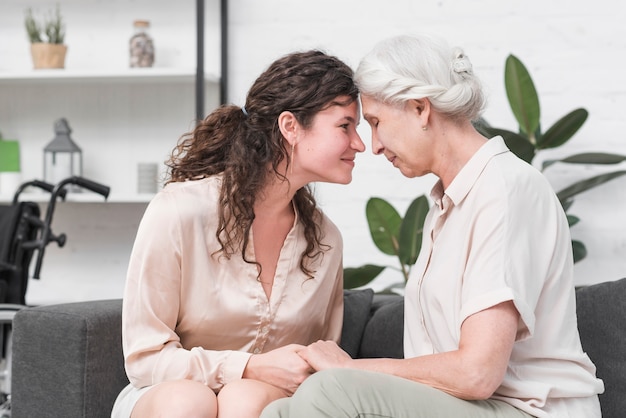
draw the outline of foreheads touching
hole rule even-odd
[[[360,63],[355,74],[356,83],[361,93],[386,104],[401,105],[409,100],[427,98],[435,110],[448,117],[473,120],[478,118],[484,106],[484,96],[479,80],[474,76],[470,60],[460,48],[452,48],[439,38],[423,36],[398,36],[380,42]]]

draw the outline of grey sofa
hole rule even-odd
[[[121,345],[121,300],[104,300],[28,308],[17,312],[13,322],[12,418],[79,418],[90,418],[108,417],[116,395],[128,382],[124,372]],[[578,324],[584,348],[597,366],[597,375],[605,380],[606,391],[600,398],[604,418],[622,418],[626,409],[626,279],[577,289]],[[354,357],[402,357],[403,299],[397,296],[376,295],[370,290],[345,291],[345,314],[342,347]]]

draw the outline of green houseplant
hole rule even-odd
[[[31,52],[33,63],[35,69],[50,68],[64,68],[67,47],[64,43],[65,37],[65,24],[61,15],[58,4],[54,14],[50,13],[42,20],[36,19],[31,8],[28,8],[25,13],[25,27],[31,46]]]
[[[568,142],[585,122],[588,116],[587,110],[583,108],[578,108],[570,112],[558,120],[546,130],[542,130],[540,122],[540,105],[538,95],[532,79],[527,69],[521,61],[514,55],[508,55],[505,65],[505,86],[509,105],[519,125],[518,132],[490,126],[486,121],[482,119],[475,124],[476,128],[485,136],[490,137],[501,135],[512,152],[525,161],[532,163],[536,155],[542,150],[556,148]],[[594,176],[574,183],[556,193],[566,213],[573,203],[576,195],[622,175],[626,174],[625,169]],[[541,169],[543,170],[556,163],[579,164],[616,164],[626,160],[626,156],[616,154],[596,152],[589,152],[574,155],[558,160],[551,160],[544,162]],[[572,240],[574,258],[575,262],[582,260],[588,254],[585,245],[577,240]],[[579,218],[573,215],[567,214],[570,227],[579,222]]]
[[[501,135],[510,149],[520,158],[531,164],[536,156],[541,150],[559,147],[569,141],[582,126],[588,117],[587,109],[578,108],[570,112],[557,121],[546,131],[542,131],[540,123],[540,107],[538,95],[529,72],[521,61],[513,55],[508,55],[505,65],[505,87],[510,107],[519,125],[518,132],[490,126],[485,119],[481,119],[475,123],[476,128],[487,137]],[[423,195],[412,201],[403,219],[390,203],[380,198],[374,197],[367,200],[366,215],[371,236],[378,249],[385,254],[398,258],[399,267],[393,267],[401,272],[406,284],[411,267],[415,262],[420,249],[424,220],[429,208],[427,197]],[[620,170],[598,175],[576,182],[556,193],[566,213],[574,202],[574,196],[622,175],[626,174],[626,170]],[[542,166],[542,171],[556,163],[577,164],[616,164],[626,160],[624,155],[596,152],[589,152],[569,156],[562,159],[545,161]],[[368,264],[358,267],[344,267],[344,288],[353,288],[366,285],[379,275],[387,266]],[[572,240],[574,262],[582,260],[587,254],[585,245],[580,241]],[[579,222],[579,218],[568,213],[567,216],[570,227]]]
[[[369,264],[358,267],[344,267],[344,288],[353,288],[362,286],[369,283],[388,267],[401,271],[404,281],[400,285],[404,285],[408,279],[411,267],[415,263],[421,247],[422,234],[425,218],[429,209],[429,204],[425,195],[421,195],[412,201],[403,218],[391,204],[382,198],[374,197],[370,198],[366,205],[366,215],[371,236],[376,247],[383,253],[397,258],[398,266],[384,266]]]

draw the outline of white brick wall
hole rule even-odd
[[[565,147],[541,154],[537,161],[585,151],[605,151],[626,154],[626,77],[626,32],[623,28],[626,6],[617,0],[584,1],[570,0],[510,2],[499,0],[468,1],[464,0],[318,0],[314,1],[258,0],[231,0],[229,5],[230,21],[230,48],[229,101],[242,105],[248,87],[262,70],[275,58],[293,50],[320,48],[337,55],[353,67],[378,39],[392,35],[420,31],[438,34],[465,48],[487,89],[490,101],[484,116],[493,124],[515,130],[516,126],[505,97],[503,82],[504,61],[509,53],[515,54],[527,65],[538,89],[542,107],[542,125],[545,129],[563,115],[577,107],[585,107],[591,115],[582,129]],[[159,66],[189,65],[196,45],[188,39],[195,22],[191,16],[195,1],[178,1],[175,12],[168,1],[126,0],[67,0],[58,2],[67,13],[69,51],[68,66],[116,65],[126,60],[125,43],[130,31],[128,14],[152,19]],[[125,225],[134,225],[141,213],[136,204],[125,211],[120,207],[101,209],[111,222],[83,229],[70,237],[78,245],[58,251],[50,248],[45,260],[48,276],[31,286],[29,293],[39,303],[60,298],[77,300],[120,296],[131,237],[126,234],[120,239],[111,236],[123,217]],[[413,198],[428,191],[434,178],[405,179],[382,158],[372,156],[369,149],[369,130],[365,122],[359,130],[369,150],[358,157],[353,182],[349,186],[317,185],[319,201],[344,234],[345,266],[356,266],[366,262],[394,264],[394,260],[380,254],[371,242],[365,219],[365,203],[370,196],[379,196],[390,200],[402,213]],[[582,219],[572,230],[573,236],[587,244],[589,256],[575,267],[577,285],[626,277],[626,181],[624,177],[579,196],[571,211]],[[0,4],[0,69],[28,68],[30,64],[23,27],[23,10],[28,4],[20,0],[3,0]],[[557,189],[599,170],[595,167],[568,167],[558,166],[546,173]],[[103,228],[112,243],[88,248],[87,243],[94,232]],[[90,42],[107,51],[108,60],[99,60],[89,53],[81,53]],[[217,44],[213,27],[207,35],[207,57],[214,53]],[[96,253],[107,251],[102,267],[94,268]],[[32,5],[44,8],[57,3],[50,0],[31,0]],[[0,115],[0,130],[6,135],[17,134],[2,127],[12,124]],[[215,0],[207,0],[208,20],[215,19],[211,12]],[[398,278],[394,273],[388,273],[378,286]],[[87,3],[107,11],[94,14]],[[217,68],[216,62],[208,61],[208,68]]]
[[[243,103],[247,89],[254,79],[271,60],[289,51],[310,48],[320,48],[337,55],[353,66],[381,38],[397,34],[416,32],[436,33],[465,48],[489,94],[489,103],[484,116],[494,125],[516,130],[517,126],[505,98],[503,75],[505,59],[511,53],[521,59],[530,71],[540,96],[542,125],[544,130],[572,109],[583,107],[589,111],[589,118],[577,135],[564,147],[540,153],[536,159],[537,165],[545,158],[562,157],[583,151],[602,151],[626,154],[626,77],[626,31],[622,23],[626,17],[626,6],[618,1],[603,0],[599,2],[530,0],[525,2],[444,0],[433,1],[389,0],[384,2],[371,0],[353,1],[319,0],[314,2],[233,0],[230,4],[231,36],[230,61],[230,100],[239,104]],[[364,213],[365,204],[370,195],[387,198],[403,213],[413,198],[429,191],[433,178],[406,180],[385,162],[384,158],[372,156],[369,145],[369,128],[363,122],[359,130],[369,149],[358,158],[353,181],[349,186],[318,185],[320,203],[344,233],[345,266],[356,266],[366,262],[396,264],[394,260],[380,254],[371,242]],[[582,221],[572,229],[573,236],[586,244],[590,255],[575,267],[577,285],[626,277],[626,175],[579,196],[570,212],[579,216]],[[568,167],[558,166],[545,173],[558,189],[574,181],[600,171],[595,167]],[[626,169],[626,163],[609,170]]]

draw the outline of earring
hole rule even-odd
[[[291,144],[291,148],[290,163],[289,162],[290,168],[290,174],[293,174],[293,162],[295,146],[295,142]]]
[[[425,126],[422,126],[422,130],[424,131],[428,130],[428,128],[425,124]]]

